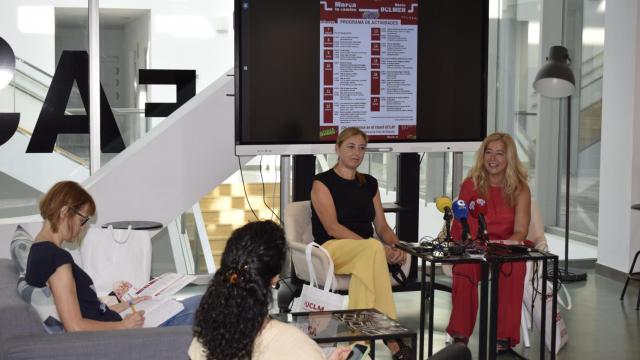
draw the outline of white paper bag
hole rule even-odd
[[[329,253],[317,243],[312,242],[307,245],[306,250],[306,256],[310,277],[310,285],[304,284],[301,295],[293,300],[292,312],[308,312],[319,311],[342,310],[346,309],[345,302],[345,296],[331,292],[334,275],[334,265]],[[329,266],[324,287],[321,290],[318,285],[311,257],[311,252],[313,247],[321,250],[329,259]]]
[[[541,330],[541,309],[542,299],[545,299],[546,312],[545,331],[545,343],[548,350],[551,351],[551,329],[552,321],[556,322],[556,344],[555,354],[568,342],[568,330],[560,312],[560,305],[570,311],[572,305],[570,296],[564,285],[560,285],[558,293],[557,310],[555,316],[552,314],[553,284],[551,281],[547,281],[546,296],[542,296],[542,277],[541,275],[530,281],[525,284],[524,304],[528,312],[531,313],[533,303],[533,321],[537,329]],[[566,299],[563,301],[560,296],[560,289],[562,289]],[[533,289],[536,282],[538,284],[537,289]],[[535,301],[531,301],[535,298]]]
[[[110,225],[108,229],[93,227],[89,229],[82,243],[80,252],[82,257],[83,268],[92,279],[98,295],[102,296],[110,292],[114,283],[120,281],[127,281],[136,287],[141,287],[150,280],[151,264],[151,243],[148,231],[127,229],[113,229]]]

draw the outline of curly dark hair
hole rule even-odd
[[[228,241],[221,260],[221,266],[216,272],[203,296],[196,314],[194,329],[194,335],[207,351],[207,360],[243,359],[251,359],[254,341],[260,331],[267,316],[272,299],[271,280],[280,273],[286,257],[286,244],[283,229],[272,221],[258,221],[249,223],[234,231]]]

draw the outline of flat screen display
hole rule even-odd
[[[235,85],[236,107],[236,153],[242,154],[289,153],[317,153],[330,151],[340,129],[352,126],[361,127],[369,136],[372,149],[403,152],[473,148],[486,136],[486,93],[488,0],[360,0],[346,1],[324,0],[237,0],[235,10],[236,62]]]

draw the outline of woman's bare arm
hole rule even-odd
[[[390,245],[394,245],[399,242],[399,241],[396,235],[390,227],[387,222],[384,214],[384,210],[381,201],[379,189],[373,199],[374,209],[375,207],[375,213],[374,224],[375,230],[378,235],[386,244]]]
[[[124,320],[115,322],[105,322],[92,320],[83,318],[81,313],[76,291],[76,285],[73,277],[71,264],[64,264],[58,268],[48,279],[48,284],[52,292],[55,305],[61,321],[66,331],[72,332],[74,331],[111,330],[137,327],[141,327],[144,322],[143,312],[139,312],[127,316]]]
[[[514,228],[514,232],[510,240],[521,241],[525,241],[528,232],[531,214],[531,195],[529,187],[525,183],[525,187],[519,191],[516,198]]]

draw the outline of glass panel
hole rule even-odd
[[[570,231],[592,236],[595,242],[598,230],[599,181],[602,108],[602,88],[604,41],[604,1],[592,1],[580,0],[582,6],[570,7],[582,11],[582,14],[567,14],[567,26],[575,26],[581,37],[574,40],[579,58],[572,61],[578,90],[572,98],[572,135],[571,148],[572,155],[570,200]],[[559,156],[562,161],[562,180],[559,193],[559,226],[564,227],[565,205],[565,175],[566,141],[563,141]],[[582,18],[582,23],[572,24],[569,19]],[[565,131],[562,137],[567,137]]]
[[[53,151],[35,154],[26,152],[31,140],[53,77],[61,50],[68,49],[86,48],[87,38],[87,2],[76,2],[80,7],[78,16],[65,19],[65,24],[82,29],[79,35],[62,44],[59,40],[63,31],[60,26],[60,7],[53,5],[41,5],[27,4],[19,0],[4,0],[0,6],[0,35],[11,47],[16,57],[16,67],[9,85],[0,90],[0,112],[16,112],[21,114],[17,132],[5,143],[0,146],[0,218],[37,214],[37,199],[56,182],[62,180],[82,181],[89,175],[88,166],[88,159],[83,158],[83,153],[88,153],[88,143],[77,143],[74,139],[89,135],[75,135],[73,142],[64,140],[71,135],[59,135]],[[72,92],[65,114],[72,115],[68,108],[75,107],[77,95]],[[67,96],[58,92],[59,96]]]
[[[101,70],[101,83],[113,112],[125,146],[129,146],[165,119],[165,117],[144,117],[145,103],[176,103],[176,85],[140,84],[139,73],[140,69],[196,70],[196,94],[232,69],[234,57],[233,12],[233,0],[204,1],[200,0],[149,0],[124,3],[118,0],[101,0],[100,5]],[[116,154],[102,156],[103,164]]]
[[[534,194],[533,179],[536,175],[536,166],[535,161],[539,122],[538,111],[538,96],[534,91],[532,85],[539,66],[540,20],[540,0],[521,0],[509,2],[495,0],[499,3],[499,27],[497,43],[498,53],[498,65],[497,130],[509,133],[514,137],[520,159],[528,170],[530,177],[529,183]],[[490,44],[494,44],[495,39],[490,39]]]

